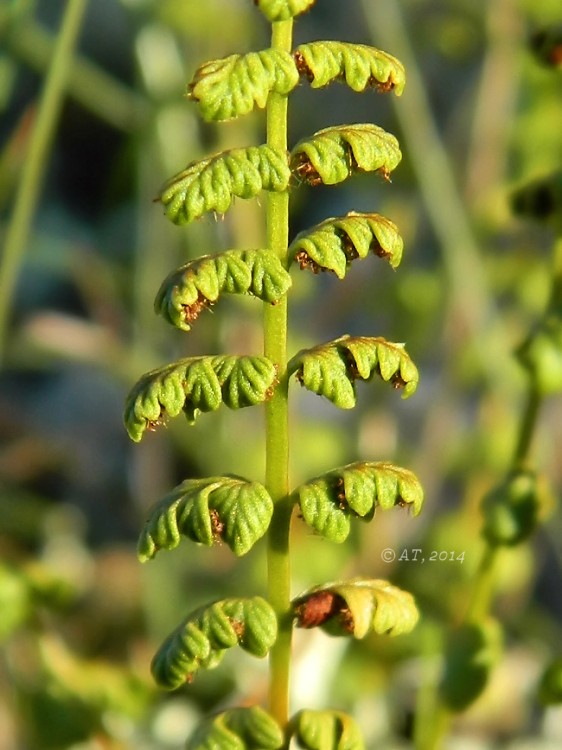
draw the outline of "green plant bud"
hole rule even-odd
[[[288,52],[274,49],[267,49],[242,55],[235,54],[223,59],[207,62],[199,67],[189,85],[189,98],[198,102],[203,118],[208,121],[222,121],[232,119],[249,113],[256,107],[263,109],[271,92],[286,95],[299,83],[299,74],[294,59]]]
[[[526,471],[519,471],[510,476],[507,480],[487,494],[484,498],[482,504],[482,510],[484,521],[482,532],[484,537],[494,546],[510,546],[518,544],[526,540],[534,531],[539,518],[547,503],[547,495],[545,488],[541,487],[534,473]]]
[[[414,628],[418,621],[419,615],[413,596],[384,580],[356,578],[346,581],[328,584],[312,588],[294,600],[293,604],[298,627],[309,628],[319,626],[334,636],[351,635],[358,639],[364,638],[371,631],[379,635],[395,636],[408,633]]]
[[[299,72],[308,78],[313,88],[320,88],[336,80],[343,81],[356,92],[362,92],[368,87],[375,87],[384,92],[392,91],[400,97],[405,85],[405,69],[398,60],[387,53],[369,46],[338,41],[316,41],[298,46],[295,52],[295,59]]]
[[[261,191],[283,192],[287,189],[291,175],[286,155],[278,152],[268,145],[262,145],[225,151],[203,160],[192,162],[181,172],[170,179],[163,188],[158,199],[165,207],[166,216],[174,223],[181,225],[189,223],[208,212],[225,213],[230,207],[235,197],[245,199],[256,198]]]
[[[484,689],[491,673],[501,657],[502,649],[502,632],[500,624],[491,617],[481,623],[470,623],[462,626],[451,635],[445,651],[445,669],[439,691],[444,704],[452,711],[459,712],[465,709],[478,698]]]
[[[161,285],[155,300],[155,308],[168,322],[185,331],[189,331],[193,322],[204,308],[209,307],[217,301],[222,293],[235,294],[248,294],[275,305],[291,286],[291,278],[276,255],[267,250],[230,250],[213,256],[203,256],[182,266],[170,274]]]
[[[308,750],[364,750],[365,745],[358,726],[352,718],[343,712],[334,710],[301,710],[291,718],[289,725],[289,734],[294,736],[299,746]]]
[[[290,164],[292,170],[302,181],[312,185],[334,185],[347,179],[355,172],[377,172],[387,179],[400,162],[402,157],[397,139],[376,125],[370,124],[355,124],[330,127],[317,132],[312,136],[302,140],[292,149]]]
[[[397,506],[411,508],[414,516],[420,512],[423,502],[423,490],[416,476],[410,471],[386,462],[357,462],[335,469],[300,486],[295,491],[304,521],[319,534],[334,542],[341,543],[349,536],[351,518],[371,520],[377,509],[388,510]]]
[[[361,337],[345,336],[310,349],[302,350],[289,361],[288,370],[290,375],[296,373],[297,380],[307,389],[330,400],[337,408],[352,409],[356,404],[355,380],[369,380],[377,373],[385,382],[390,382],[396,389],[403,389],[403,398],[407,398],[413,394],[417,387],[419,375],[417,369],[404,348],[404,344],[387,342],[384,338]]]
[[[357,258],[365,259],[370,252],[379,257],[387,260],[393,269],[399,266],[402,257],[403,241],[395,224],[388,219],[375,213],[360,213],[350,212],[343,217],[329,218],[318,225],[297,235],[289,247],[289,257],[291,262],[298,262],[301,269],[310,268],[315,272],[328,270],[334,272],[340,279],[344,278],[351,262]]]
[[[159,368],[144,375],[133,388],[126,399],[124,421],[130,438],[136,442],[140,441],[145,431],[157,429],[169,417],[174,417],[184,412],[189,422],[193,424],[199,412],[214,411],[223,403],[233,410],[261,403],[271,397],[276,380],[276,368],[270,360],[264,357],[218,355],[190,358]]]
[[[284,735],[278,724],[268,713],[258,706],[230,709],[211,716],[202,722],[187,742],[186,750],[277,750],[284,745]]]
[[[153,508],[146,522],[138,544],[138,555],[142,562],[153,558],[160,549],[171,550],[178,546],[182,536],[209,547],[218,541],[224,541],[237,556],[246,554],[268,529],[273,511],[273,503],[269,494],[263,485],[232,476],[185,480]]]
[[[539,683],[538,695],[540,700],[543,705],[553,705],[562,703],[562,658],[557,658],[547,667],[542,676]]]
[[[191,679],[198,670],[215,668],[220,662],[226,650],[237,645],[256,657],[264,657],[275,642],[277,635],[277,620],[274,612],[269,603],[260,597],[226,599],[201,608],[190,614],[166,639],[156,654],[152,662],[152,674],[159,685],[167,689],[175,689]]]
[[[518,350],[517,355],[519,360],[530,374],[534,385],[540,394],[546,396],[562,392],[562,319],[558,316],[553,314],[546,318]]]
[[[310,9],[317,0],[254,0],[255,4],[270,22],[284,21],[297,16]]]

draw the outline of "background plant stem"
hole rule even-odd
[[[270,675],[269,710],[282,727],[287,723],[289,711],[289,682],[292,623],[290,613],[290,574],[289,539],[291,508],[288,498],[289,489],[288,468],[289,452],[288,421],[287,334],[287,298],[285,297],[277,304],[264,306],[264,353],[277,365],[279,382],[272,398],[266,405],[266,485],[275,504],[275,510],[268,536],[268,597],[278,617],[279,632],[277,641],[270,653]],[[268,246],[286,266],[287,258],[289,211],[289,193],[267,193],[267,236]],[[286,96],[271,94],[267,106],[267,143],[283,153],[287,151],[287,119],[288,101]],[[291,50],[293,21],[273,23],[271,47],[287,51]]]
[[[18,274],[36,207],[49,151],[58,119],[73,55],[75,44],[79,34],[87,0],[69,0],[66,5],[60,33],[56,43],[52,61],[46,80],[20,182],[16,197],[13,214],[8,227],[0,271],[0,358],[4,357],[8,318]]]

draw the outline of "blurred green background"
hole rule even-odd
[[[262,416],[260,409],[206,415],[192,428],[179,419],[137,445],[130,444],[121,423],[124,395],[142,372],[185,355],[261,351],[260,305],[254,300],[224,299],[187,334],[174,330],[153,314],[152,301],[162,278],[187,259],[229,248],[264,244],[260,204],[239,201],[224,219],[206,218],[183,230],[169,224],[153,200],[164,180],[193,160],[215,151],[264,141],[264,113],[221,125],[204,125],[184,93],[195,68],[204,60],[268,46],[268,26],[249,0],[91,0],[86,13],[13,298],[0,382],[0,743],[4,750],[179,749],[201,715],[218,704],[265,700],[267,665],[237,654],[175,695],[163,694],[152,686],[148,665],[155,647],[185,612],[219,596],[264,591],[264,544],[239,561],[225,549],[201,550],[188,543],[142,567],[135,558],[135,542],[148,507],[184,478],[230,472],[263,479]],[[553,231],[513,217],[508,206],[511,190],[562,165],[562,88],[560,75],[530,51],[529,40],[536,31],[562,20],[561,0],[319,0],[296,24],[294,44],[315,39],[340,39],[379,46],[405,62],[409,81],[401,100],[371,92],[360,96],[337,84],[316,92],[303,83],[291,98],[290,141],[332,124],[371,121],[398,135],[405,156],[390,185],[365,175],[337,188],[300,187],[294,191],[291,235],[326,218],[352,210],[381,212],[398,224],[405,241],[405,256],[397,273],[375,259],[356,263],[345,281],[295,271],[290,313],[291,351],[350,332],[405,342],[422,375],[418,393],[406,403],[377,385],[359,387],[359,408],[344,413],[293,386],[292,478],[295,483],[354,459],[393,460],[416,471],[427,493],[421,517],[390,513],[355,527],[351,540],[340,547],[313,537],[298,519],[294,525],[294,591],[344,575],[387,577],[414,592],[424,618],[413,635],[391,641],[373,636],[354,644],[310,632],[295,635],[294,708],[334,705],[355,713],[371,749],[409,749],[418,688],[436,660],[429,657],[444,624],[458,619],[479,557],[480,499],[509,467],[525,390],[525,376],[512,356],[544,309],[548,294]],[[506,652],[484,696],[456,722],[447,749],[562,747],[562,713],[539,707],[535,686],[545,665],[559,653],[562,634],[560,514],[554,509],[531,543],[505,553],[496,611],[506,628]],[[0,242],[8,231],[45,77],[67,4],[61,0],[0,0]],[[535,449],[537,465],[557,492],[562,480],[562,407],[554,397],[543,412]],[[416,549],[454,552],[455,559],[415,562],[401,552]],[[389,547],[398,553],[394,563],[384,563],[380,553]]]

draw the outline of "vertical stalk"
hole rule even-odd
[[[287,296],[274,306],[266,304],[264,308],[264,352],[277,366],[279,382],[272,399],[266,404],[266,485],[275,504],[275,509],[268,536],[268,598],[278,617],[279,627],[278,638],[270,653],[270,674],[269,707],[271,713],[281,726],[287,725],[289,710],[289,679],[292,624],[290,613],[290,574],[289,539],[291,508],[288,497],[289,493],[288,463],[289,455],[288,422],[287,327]],[[289,191],[282,193],[267,193],[267,246],[287,265],[289,210]],[[271,93],[267,107],[267,144],[282,152],[287,152],[287,117],[288,101],[286,96]],[[291,51],[293,19],[272,24],[272,48]]]
[[[55,48],[38,111],[15,202],[14,210],[7,231],[0,269],[0,359],[4,356],[5,343],[9,314],[15,286],[25,247],[36,207],[48,154],[58,118],[68,76],[72,68],[71,62],[75,45],[81,26],[87,0],[68,0],[60,32]]]

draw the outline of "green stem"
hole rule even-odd
[[[523,469],[528,462],[531,450],[533,435],[534,437],[540,407],[542,402],[542,397],[532,381],[529,386],[529,390],[527,398],[527,403],[522,418],[516,446],[512,463],[512,469]]]
[[[9,313],[16,283],[37,203],[49,151],[55,130],[64,94],[68,74],[72,67],[73,52],[80,29],[87,0],[69,0],[66,6],[60,33],[56,43],[51,66],[49,70],[24,165],[20,184],[17,192],[13,214],[8,227],[0,271],[0,357],[4,354]]]
[[[264,306],[264,353],[277,365],[279,382],[271,399],[266,406],[266,484],[275,504],[275,510],[268,536],[268,597],[278,617],[279,627],[278,638],[270,654],[270,675],[269,710],[281,726],[287,725],[289,710],[289,684],[292,619],[290,613],[290,577],[289,534],[292,508],[289,499],[288,462],[289,458],[288,416],[287,334],[287,297],[274,306]],[[289,212],[289,193],[267,193],[267,234],[268,246],[286,265],[287,259]],[[288,101],[286,96],[271,94],[267,106],[267,144],[283,152],[287,152],[287,121]],[[272,47],[290,52],[292,42],[292,20],[272,24]]]

